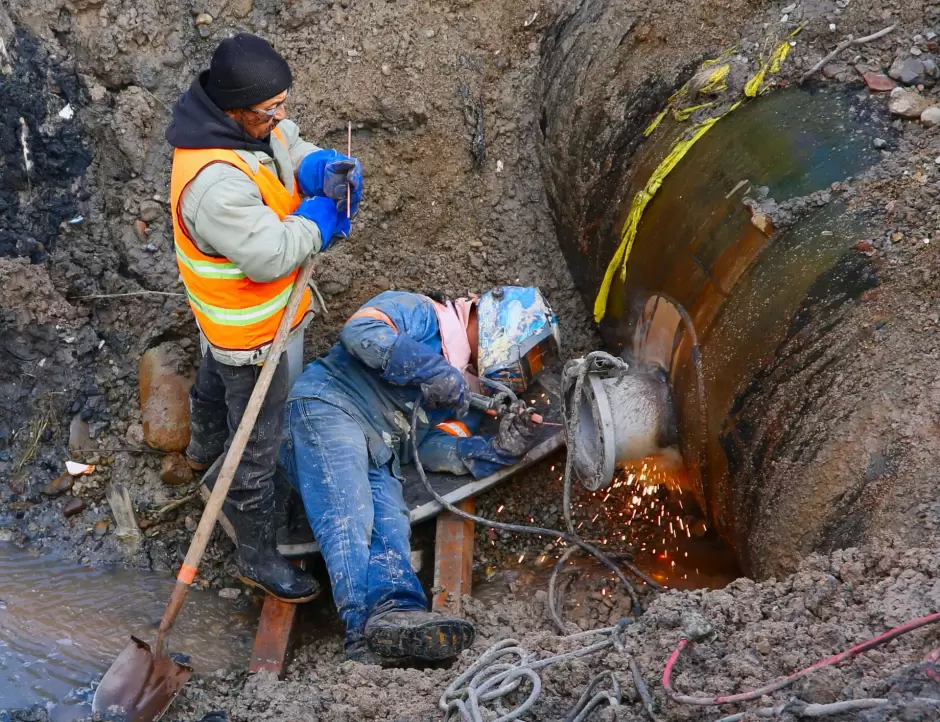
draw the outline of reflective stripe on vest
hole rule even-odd
[[[438,424],[436,428],[447,433],[452,436],[462,438],[469,438],[471,434],[467,426],[462,422],[453,420]]]
[[[263,283],[252,281],[230,259],[206,255],[196,246],[182,218],[180,203],[183,191],[202,170],[213,163],[225,163],[239,169],[257,184],[264,204],[282,220],[296,209],[301,199],[295,186],[293,193],[288,191],[277,176],[260,163],[257,172],[233,150],[219,149],[177,149],[174,153],[171,180],[171,202],[177,262],[197,323],[211,345],[221,349],[250,351],[272,343],[298,271],[275,281]],[[291,325],[296,327],[309,311],[311,300],[310,289],[305,289],[300,307]],[[276,127],[273,139],[287,147],[284,137]]]

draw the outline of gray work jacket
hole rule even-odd
[[[310,255],[318,251],[322,244],[319,229],[311,220],[292,215],[280,220],[275,212],[265,205],[257,184],[239,169],[224,163],[214,163],[201,170],[183,192],[180,202],[180,212],[189,234],[200,251],[208,255],[224,257],[237,266],[249,279],[258,282],[269,282],[288,276]],[[294,190],[295,172],[304,156],[320,148],[301,139],[294,121],[283,120],[278,127],[288,147],[272,135],[273,158],[263,151],[234,150],[254,171],[262,164],[277,175],[289,192]],[[208,344],[215,359],[222,363],[238,366],[261,363],[267,355],[269,345],[250,351],[220,349]],[[292,331],[291,339],[302,333],[310,318],[310,314]]]

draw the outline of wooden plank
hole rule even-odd
[[[254,642],[249,668],[250,672],[269,671],[282,678],[285,671],[298,604],[285,603],[267,594],[264,604]]]
[[[282,679],[286,669],[299,605],[283,602],[270,595],[266,595],[254,642],[249,668],[249,672],[270,671]],[[307,567],[305,560],[295,560],[294,564],[302,569]]]
[[[471,594],[474,542],[474,523],[449,512],[442,512],[437,519],[434,570],[434,595],[432,599],[432,609],[457,614],[461,613],[461,596]],[[456,506],[464,512],[474,513],[474,499],[468,498]]]

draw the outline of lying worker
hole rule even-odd
[[[414,293],[386,292],[374,298],[348,320],[337,343],[327,355],[309,364],[291,390],[287,408],[288,435],[280,457],[294,486],[300,491],[310,524],[326,562],[338,611],[346,627],[346,658],[370,663],[386,660],[451,658],[473,642],[474,628],[464,620],[427,611],[427,599],[411,566],[409,512],[403,499],[399,465],[411,461],[410,421],[414,403],[425,407],[418,430],[422,462],[432,470],[487,475],[499,467],[515,463],[531,446],[535,436],[528,413],[516,413],[502,418],[497,436],[471,435],[480,421],[479,413],[468,413],[469,391],[477,382],[474,372],[521,392],[544,362],[559,355],[557,325],[549,305],[536,288],[499,287],[476,299],[442,302]]]
[[[166,137],[174,149],[170,191],[176,255],[189,300],[202,336],[204,353],[190,397],[191,438],[186,457],[195,469],[206,469],[229,447],[258,378],[300,266],[310,254],[323,251],[350,231],[350,221],[346,214],[347,187],[352,188],[352,211],[357,207],[362,190],[360,162],[301,140],[296,124],[285,120],[285,106],[293,80],[287,62],[263,39],[246,33],[224,40],[214,52],[209,70],[202,72],[176,103]],[[287,602],[309,601],[319,593],[316,580],[277,554],[273,525],[273,476],[282,437],[284,406],[289,388],[287,363],[280,363],[237,469],[223,512],[236,530],[239,566],[244,580]],[[293,321],[292,339],[300,338],[311,313],[309,288]]]

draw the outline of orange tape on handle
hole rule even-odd
[[[195,578],[197,573],[197,568],[188,565],[184,563],[181,567],[176,580],[187,585],[191,585]]]

